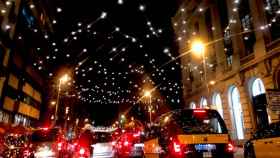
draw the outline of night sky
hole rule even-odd
[[[176,108],[182,106],[180,75],[180,63],[178,60],[164,66],[164,64],[178,56],[178,52],[171,21],[171,17],[175,14],[178,4],[175,0],[81,0],[77,1],[71,0],[49,0],[44,2],[44,8],[49,12],[49,20],[52,25],[53,30],[48,33],[42,32],[38,35],[46,44],[46,53],[43,53],[36,58],[37,62],[32,65],[37,68],[43,73],[47,75],[51,83],[56,83],[55,81],[62,73],[66,72],[70,74],[72,78],[71,85],[63,90],[66,95],[72,95],[79,101],[74,103],[77,110],[85,116],[89,116],[98,123],[108,123],[104,120],[111,120],[117,117],[120,106],[125,105],[131,106],[137,103],[141,97],[145,88],[151,89],[157,86],[153,101],[167,106],[171,108]],[[34,49],[42,51],[43,48],[34,44]],[[50,98],[55,96],[50,90]],[[50,89],[55,87],[50,85]]]

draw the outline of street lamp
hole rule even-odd
[[[145,91],[144,96],[149,98],[149,104],[148,109],[149,115],[150,123],[152,123],[152,96],[151,91]]]
[[[197,40],[193,42],[191,48],[192,52],[198,55],[200,55],[204,56],[205,49],[205,45],[202,41],[198,40]]]
[[[64,84],[70,80],[70,76],[69,78],[68,74],[63,75],[59,80],[58,89],[56,104],[55,113],[55,123],[57,121],[58,117],[57,115],[58,111],[59,102],[61,89],[61,85]]]
[[[206,75],[206,69],[207,71],[206,67],[205,52],[205,44],[200,40],[196,40],[192,43],[191,47],[191,51],[194,53],[196,54],[194,55],[201,56],[202,56],[203,63],[204,75],[204,80],[206,84],[207,90],[209,91]]]

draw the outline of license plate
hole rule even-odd
[[[211,151],[216,150],[216,145],[212,144],[197,144],[196,146],[195,144],[195,149],[198,151]]]
[[[210,152],[203,152],[203,158],[211,158],[212,157],[212,153]]]
[[[144,147],[144,144],[140,143],[136,144],[133,145],[136,147]]]

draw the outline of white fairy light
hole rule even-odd
[[[5,14],[6,12],[5,8],[4,10],[3,8],[1,11],[2,14]]]
[[[100,17],[101,19],[105,19],[107,17],[107,13],[106,12],[102,12]]]
[[[116,32],[119,32],[120,30],[119,26],[118,28],[117,26],[115,29]]]
[[[8,6],[12,4],[11,3],[10,1],[6,1],[6,3],[4,3]]]
[[[144,5],[140,5],[139,8],[140,11],[145,11],[145,6]]]
[[[59,7],[56,9],[58,13],[62,12],[62,9]]]
[[[6,30],[8,30],[12,27],[11,26],[7,24],[5,27]]]
[[[118,0],[118,4],[121,5],[123,4],[123,0]]]

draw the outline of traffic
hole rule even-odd
[[[62,128],[58,127],[34,129],[26,133],[11,134],[1,137],[1,150],[0,157],[7,158],[43,158],[47,157],[66,158],[152,158],[206,158],[210,157],[217,158],[233,158],[237,147],[232,139],[224,121],[216,110],[204,109],[180,109],[165,113],[156,119],[152,124],[144,125],[132,122],[124,127],[112,128],[114,127],[94,127],[88,124],[80,132],[76,137],[68,139]],[[280,129],[279,122],[270,125],[268,128],[260,130],[253,134],[253,137],[244,144],[244,158],[276,158],[280,157],[280,150],[279,143]]]

